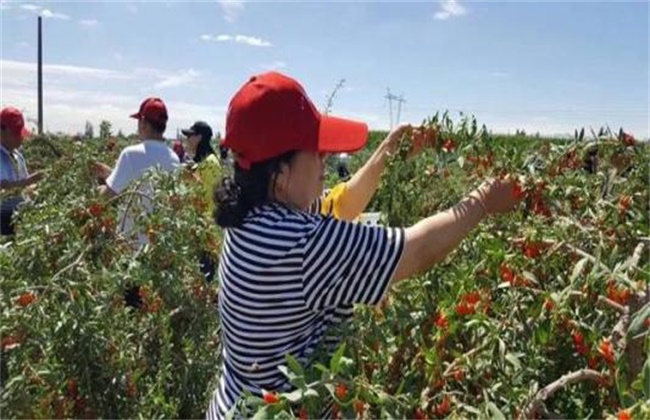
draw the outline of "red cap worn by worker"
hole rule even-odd
[[[140,119],[145,118],[155,123],[162,124],[167,123],[168,119],[168,115],[166,107],[164,103],[161,98],[150,97],[143,101],[138,112],[130,115],[131,118]]]
[[[322,114],[316,108],[297,81],[278,72],[268,72],[250,78],[231,99],[226,120],[226,133],[222,145],[230,149],[235,153],[240,168],[247,169],[253,164],[273,158],[294,150],[327,153],[353,152],[359,150],[366,144],[368,133],[367,125],[363,123]]]
[[[16,108],[12,107],[3,108],[0,114],[0,125],[3,129],[7,129],[15,133],[20,135],[21,139],[23,139],[30,135],[30,131],[26,128],[24,118],[22,112]]]

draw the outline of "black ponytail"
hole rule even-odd
[[[283,163],[290,163],[296,152],[292,151],[266,161],[253,164],[249,170],[244,170],[235,163],[234,177],[225,177],[220,186],[215,189],[214,196],[215,205],[214,217],[216,224],[223,228],[240,226],[251,209],[270,201],[269,192],[269,187],[275,180]]]
[[[210,138],[203,137],[198,144],[197,147],[194,158],[193,159],[196,164],[201,162],[210,155],[216,153],[210,143]]]

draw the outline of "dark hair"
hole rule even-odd
[[[166,128],[166,122],[160,122],[154,121],[148,118],[144,117],[144,121],[157,133],[162,135],[165,132]]]
[[[220,157],[222,160],[226,160],[228,157],[228,148],[222,145],[219,146],[220,152]]]
[[[216,153],[210,143],[211,139],[206,137],[202,135],[200,141],[197,146],[196,152],[194,158],[194,163],[199,163],[203,160],[210,155]]]
[[[270,201],[269,192],[270,181],[274,183],[279,172],[281,164],[291,162],[296,152],[290,151],[280,156],[251,165],[249,170],[242,169],[239,165],[235,163],[234,177],[225,177],[222,181],[221,186],[216,188],[214,194],[215,207],[214,218],[217,225],[224,228],[231,227],[239,227],[249,212],[254,208]]]

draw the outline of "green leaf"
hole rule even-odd
[[[457,160],[459,167],[462,168],[464,167],[465,159],[462,155],[458,157]]]
[[[640,332],[643,326],[645,321],[650,315],[650,303],[645,304],[640,310],[636,312],[631,322],[630,327],[628,330],[628,336],[635,335]]]
[[[501,339],[499,337],[498,341],[499,345],[499,356],[502,362],[504,359],[506,351],[506,347],[505,342]]]
[[[462,404],[461,407],[462,408],[467,411],[471,413],[477,415],[475,416],[480,416],[481,414],[480,410],[472,406],[464,404]]]
[[[512,353],[509,353],[505,355],[505,359],[509,362],[514,366],[516,370],[521,370],[521,364],[518,358]]]
[[[284,394],[284,397],[292,403],[295,403],[301,401],[304,395],[303,390],[299,389],[298,389],[286,394]]]
[[[545,345],[549,342],[549,332],[547,328],[543,326],[541,326],[535,330],[535,335],[540,344]]]
[[[283,365],[279,365],[281,366],[278,366],[278,370],[285,376],[290,380],[294,378],[295,376],[295,374],[294,374],[288,370],[287,366]]]
[[[539,282],[536,276],[532,273],[524,270],[522,273],[523,276],[527,279],[532,281],[537,284],[539,284]]]
[[[267,412],[269,410],[269,406],[262,406],[255,414],[253,418],[253,420],[265,420],[270,417]]]
[[[487,407],[489,410],[493,419],[503,420],[507,420],[505,416],[499,408],[492,402],[487,402]]]
[[[333,384],[329,383],[325,383],[324,385],[327,390],[328,390],[332,397],[336,396],[335,395],[335,387]]]
[[[584,269],[587,262],[589,262],[589,258],[585,257],[584,257],[578,261],[575,265],[569,280],[571,284],[572,283],[579,277]]]
[[[317,390],[312,388],[310,388],[305,391],[304,396],[305,398],[309,397],[313,397],[318,398],[319,396],[319,394]]]
[[[318,362],[314,364],[314,367],[318,370],[325,374],[325,373],[329,373],[329,369],[321,363],[319,362]]]
[[[339,373],[340,372],[341,364],[341,360],[345,351],[346,344],[344,341],[332,357],[332,358],[330,362],[330,369],[331,373],[335,375]]]
[[[286,356],[288,365],[292,372],[293,372],[297,375],[302,376],[304,375],[304,371],[302,366],[301,365],[291,354],[287,354]]]

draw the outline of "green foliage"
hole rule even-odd
[[[215,315],[216,285],[206,284],[199,269],[199,254],[207,249],[216,257],[220,240],[218,231],[203,214],[204,205],[199,187],[185,178],[163,177],[155,181],[160,188],[153,198],[156,205],[154,215],[139,222],[150,239],[150,245],[135,254],[129,240],[116,235],[115,228],[119,222],[117,209],[127,204],[134,195],[133,188],[106,203],[99,199],[87,165],[93,158],[107,158],[104,144],[61,140],[55,144],[63,150],[75,150],[68,158],[50,162],[47,178],[40,185],[32,203],[21,210],[14,242],[4,244],[0,254],[2,318],[2,399],[0,409],[6,417],[46,418],[61,417],[168,417],[197,418],[204,414],[219,364],[218,322]],[[123,296],[125,289],[138,285],[144,305],[139,309],[125,306]]]
[[[405,227],[451,206],[487,177],[508,174],[519,178],[525,198],[516,213],[487,220],[469,236],[449,258],[417,278],[401,283],[378,308],[358,307],[354,322],[345,329],[345,342],[332,358],[321,357],[311,366],[302,366],[290,358],[282,370],[296,388],[272,405],[257,397],[246,398],[250,417],[319,417],[324,404],[333,399],[335,412],[346,417],[516,417],[537,391],[567,373],[587,366],[616,381],[616,387],[585,381],[559,391],[545,402],[546,409],[568,418],[612,416],[625,407],[635,419],[650,416],[648,400],[650,369],[647,308],[638,300],[650,280],[648,188],[650,157],[647,145],[627,146],[609,132],[588,140],[577,134],[575,140],[495,137],[469,117],[453,123],[446,114],[424,120],[424,126],[437,129],[437,141],[421,155],[407,159],[407,142],[389,163],[370,210],[383,212],[386,224]],[[215,305],[217,285],[204,283],[197,258],[206,249],[217,259],[221,238],[219,230],[205,216],[200,187],[186,174],[156,177],[155,213],[138,218],[139,231],[149,236],[150,245],[135,253],[132,239],[115,234],[121,208],[137,201],[134,187],[107,203],[99,199],[89,167],[93,159],[112,164],[127,141],[89,141],[44,137],[25,145],[29,169],[46,169],[48,173],[19,215],[16,238],[0,247],[0,283],[2,359],[2,395],[0,410],[5,417],[202,417],[216,383],[220,361],[219,328]],[[630,366],[619,348],[614,348],[615,363],[608,362],[599,350],[621,316],[602,302],[605,297],[631,308],[628,344],[639,339],[645,355],[637,376],[626,379]],[[124,306],[123,290],[138,285],[144,304],[139,310]],[[352,160],[352,170],[365,160],[387,133],[372,133],[368,147]],[[593,174],[583,170],[583,155],[597,143],[599,166]],[[586,349],[577,347],[580,333]],[[647,251],[635,254],[641,242]]]

